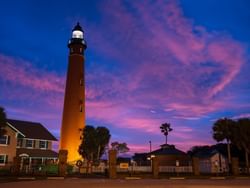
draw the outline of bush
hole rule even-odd
[[[67,165],[67,174],[72,174],[73,170],[73,165]]]
[[[11,173],[10,169],[3,168],[1,169],[0,167],[0,176],[10,175]]]
[[[57,175],[58,173],[58,165],[54,164],[50,164],[52,165],[46,165],[45,168],[46,173],[49,174]]]

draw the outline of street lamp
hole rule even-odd
[[[150,150],[150,154],[151,154],[152,148],[152,143],[153,142],[149,141]]]

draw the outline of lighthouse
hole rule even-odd
[[[61,129],[60,144],[60,150],[68,150],[68,162],[72,163],[76,161],[82,157],[78,154],[78,149],[81,142],[80,138],[81,132],[85,125],[85,74],[84,65],[85,61],[84,52],[87,47],[83,34],[84,34],[83,29],[78,22],[72,31],[72,35],[69,41],[68,46],[69,49],[68,66],[65,91],[63,112]]]

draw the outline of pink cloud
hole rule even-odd
[[[89,28],[89,33],[93,35],[94,50],[112,58],[116,61],[118,66],[122,66],[123,70],[108,72],[101,69],[92,71],[87,77],[87,117],[99,119],[115,124],[118,120],[122,120],[123,123],[116,123],[122,126],[138,129],[145,127],[144,131],[155,132],[154,125],[159,125],[162,121],[166,121],[166,118],[155,119],[152,117],[147,118],[144,112],[136,117],[128,112],[132,108],[138,108],[148,110],[161,107],[163,109],[171,109],[167,114],[173,114],[172,118],[177,118],[197,120],[205,115],[218,111],[229,105],[228,101],[217,96],[237,75],[241,68],[241,66],[246,60],[244,56],[244,47],[228,35],[227,36],[216,33],[209,33],[204,27],[194,25],[192,21],[184,16],[179,5],[174,2],[157,1],[156,5],[152,6],[148,2],[140,3],[133,2],[128,5],[135,8],[137,12],[136,14],[130,12],[127,6],[120,2],[115,2],[114,7],[104,6],[103,11],[103,20],[109,20],[105,26],[102,32],[106,35],[101,35],[96,32],[96,26]],[[214,78],[217,74],[221,76]],[[113,102],[106,102],[110,100],[111,98]],[[234,55],[233,51],[238,53]]]
[[[9,81],[16,84],[23,86],[32,88],[33,89],[45,92],[57,92],[61,93],[64,92],[64,79],[53,73],[49,73],[42,70],[36,68],[32,66],[32,64],[21,59],[16,59],[0,54],[0,78],[3,80]]]
[[[232,117],[232,119],[246,118],[250,118],[250,113],[245,113],[243,114],[237,115]]]
[[[176,147],[181,150],[186,152],[192,148],[194,146],[199,146],[210,145],[215,144],[215,142],[211,140],[203,140],[199,139],[199,140],[194,139],[190,139],[190,140],[183,142],[175,142]]]
[[[133,144],[128,144],[128,146],[130,149],[129,153],[133,154],[134,153],[145,153],[149,152],[149,146],[145,145]]]
[[[89,44],[95,53],[108,59],[102,66],[100,62],[93,63],[94,67],[87,67],[86,82],[86,106],[87,118],[97,120],[124,129],[132,129],[154,135],[159,135],[159,125],[166,121],[172,121],[175,128],[171,139],[182,147],[186,147],[184,143],[178,143],[178,139],[184,139],[189,140],[189,144],[209,143],[205,141],[191,141],[196,139],[191,136],[190,132],[195,131],[186,125],[174,124],[176,119],[189,120],[198,120],[205,116],[229,106],[230,102],[227,97],[219,97],[237,76],[246,60],[244,46],[232,38],[229,34],[225,35],[218,32],[210,32],[203,26],[195,25],[191,19],[185,17],[179,4],[174,1],[155,1],[153,6],[148,2],[131,1],[125,5],[122,1],[112,1],[112,8],[107,4],[102,5],[102,20],[100,24],[89,24],[86,35],[89,39]],[[2,54],[0,58],[0,79],[7,83],[2,86],[4,95],[8,99],[14,99],[17,95],[30,106],[25,106],[29,110],[21,113],[36,113],[43,110],[54,109],[55,116],[41,113],[41,119],[52,119],[57,116],[60,121],[62,108],[65,76],[39,69],[27,61],[6,56]],[[133,151],[142,151],[146,147],[134,144]],[[136,12],[130,12],[131,7]],[[152,109],[155,113],[151,113]]]

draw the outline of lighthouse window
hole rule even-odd
[[[80,82],[80,86],[83,86],[83,79],[81,77]]]
[[[80,105],[80,112],[82,112],[83,108],[82,110],[82,105]]]
[[[71,53],[73,53],[74,49],[73,51],[73,48],[70,48]]]
[[[82,52],[82,48],[80,48],[80,54]]]

